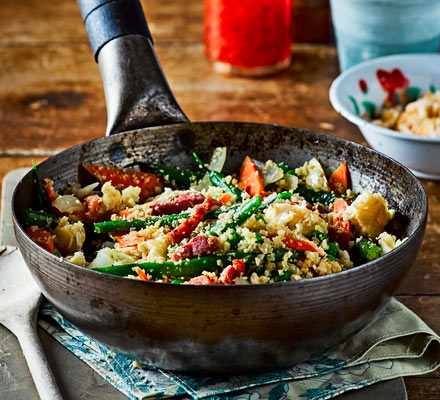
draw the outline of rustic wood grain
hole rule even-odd
[[[331,108],[328,97],[329,86],[338,72],[335,48],[319,46],[295,45],[292,65],[289,70],[277,76],[262,80],[223,77],[214,73],[204,55],[202,44],[190,44],[185,46],[165,47],[157,46],[157,51],[171,86],[178,101],[191,120],[239,120],[286,125],[323,131],[364,143],[357,129],[343,119]],[[53,152],[103,135],[105,130],[106,112],[99,71],[87,44],[48,45],[43,49],[35,47],[0,48],[0,56],[3,72],[0,76],[0,116],[2,124],[0,131],[1,155],[17,154],[26,155],[32,151],[40,154]]]
[[[438,383],[438,378],[414,377],[408,377],[403,380],[405,380],[406,388],[408,395],[408,400],[427,400],[429,399],[436,400],[440,399],[440,386]]]
[[[43,47],[49,44],[67,44],[88,43],[87,37],[76,0],[46,0],[38,2],[38,6],[34,0],[22,0],[18,1],[4,0],[0,9],[0,46],[8,47],[28,45],[38,47]],[[203,0],[195,0],[176,1],[171,0],[140,0],[149,23],[149,27],[156,43],[179,43],[200,42],[202,38],[202,30]]]

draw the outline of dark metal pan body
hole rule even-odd
[[[120,166],[135,160],[164,163],[185,168],[196,168],[191,153],[195,150],[204,160],[208,160],[214,146],[228,146],[227,172],[237,171],[246,154],[259,160],[274,159],[295,167],[316,156],[330,172],[343,160],[348,160],[354,191],[367,190],[382,194],[397,211],[394,229],[402,237],[409,236],[401,246],[381,258],[350,270],[328,276],[298,281],[259,285],[209,286],[177,285],[138,281],[99,273],[64,261],[42,249],[28,238],[18,217],[21,209],[32,205],[32,181],[30,173],[18,184],[13,198],[14,226],[18,243],[28,266],[44,294],[60,313],[81,330],[104,344],[152,366],[189,373],[224,373],[268,370],[286,367],[340,342],[367,325],[394,292],[413,263],[422,239],[427,216],[427,199],[422,184],[404,167],[387,157],[360,145],[327,135],[281,126],[233,122],[189,123],[172,96],[156,63],[145,57],[161,79],[146,89],[130,104],[131,99],[139,93],[138,87],[153,83],[136,77],[137,86],[129,83],[130,77],[108,72],[130,70],[138,47],[128,35],[111,41],[102,48],[98,57],[103,77],[109,111],[109,132],[145,125],[180,123],[134,130],[94,140],[74,147],[52,157],[39,165],[39,175],[54,180],[56,190],[78,180],[78,164],[86,163]],[[109,81],[117,83],[116,96],[109,87]],[[111,68],[101,65],[112,58]],[[135,42],[143,42],[145,38],[136,35]],[[135,60],[142,63],[142,55],[137,54]]]

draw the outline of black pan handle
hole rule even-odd
[[[181,123],[189,121],[173,96],[159,63],[153,47],[153,43],[143,11],[139,0],[78,0],[81,12],[93,51],[100,68],[104,88],[108,114],[107,135],[119,132],[153,126]]]

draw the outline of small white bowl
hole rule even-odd
[[[415,175],[421,178],[440,180],[440,138],[431,138],[408,134],[378,126],[364,119],[361,115],[367,113],[367,108],[372,106],[381,107],[387,94],[382,88],[376,76],[377,70],[382,69],[389,72],[398,68],[409,81],[409,96],[414,95],[419,88],[419,96],[423,96],[428,90],[440,90],[440,54],[405,54],[382,57],[367,61],[350,68],[337,77],[330,87],[330,101],[335,110],[351,122],[358,126],[369,145],[375,149],[399,161],[413,171]]]

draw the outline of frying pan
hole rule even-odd
[[[368,324],[390,298],[413,263],[424,233],[427,211],[427,198],[422,185],[405,167],[372,149],[328,135],[283,126],[235,122],[189,122],[172,95],[155,56],[151,38],[138,0],[79,0],[80,6],[92,46],[102,74],[108,110],[108,136],[75,146],[47,159],[38,166],[39,176],[53,179],[56,190],[62,190],[67,183],[78,181],[78,164],[86,163],[120,166],[136,160],[158,162],[190,169],[196,168],[190,153],[196,151],[206,162],[215,146],[228,146],[227,174],[237,171],[246,154],[258,160],[274,159],[295,167],[314,157],[318,157],[328,172],[347,159],[350,169],[353,189],[381,193],[397,211],[395,220],[388,229],[402,237],[409,237],[401,246],[375,261],[336,274],[304,280],[256,285],[204,286],[143,282],[105,274],[74,265],[44,250],[30,240],[19,217],[21,209],[32,206],[32,178],[30,172],[18,184],[13,197],[14,227],[17,240],[30,271],[44,294],[60,313],[82,331],[100,342],[149,365],[192,374],[232,373],[270,370],[287,367],[342,341]]]

